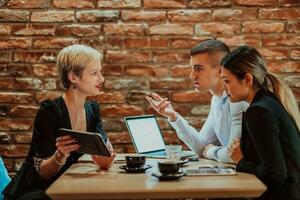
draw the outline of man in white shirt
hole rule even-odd
[[[193,47],[191,51],[190,65],[192,69],[189,77],[193,82],[196,91],[209,91],[212,93],[211,108],[207,119],[202,128],[199,132],[193,127],[175,111],[168,100],[159,96],[159,95],[153,92],[152,97],[146,97],[151,106],[160,114],[168,118],[170,123],[176,131],[179,138],[184,141],[187,146],[192,150],[197,153],[199,157],[203,157],[229,163],[233,163],[228,152],[231,144],[235,138],[240,138],[241,136],[242,113],[247,109],[248,105],[247,102],[231,103],[225,90],[224,83],[220,75],[221,66],[220,63],[223,57],[230,51],[226,44],[216,39],[211,39],[200,43]]]

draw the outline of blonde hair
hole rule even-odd
[[[102,58],[102,54],[95,49],[91,47],[83,45],[75,44],[74,45],[68,46],[62,49],[58,55],[57,60],[57,68],[60,81],[62,85],[65,89],[69,88],[72,83],[70,81],[68,77],[68,73],[72,72],[76,75],[81,78],[84,68],[91,62],[95,60],[101,60]]]
[[[269,72],[262,57],[256,49],[248,46],[242,46],[235,49],[222,60],[222,65],[232,73],[239,79],[242,80],[246,73],[250,73],[253,77],[253,86],[258,89],[260,88],[264,88],[268,89],[273,92],[289,114],[296,125],[298,129],[298,133],[300,134],[300,117],[299,108],[295,97],[293,93],[289,87],[273,73]]]

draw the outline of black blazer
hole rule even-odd
[[[296,126],[296,125],[280,102],[278,100],[271,92],[261,89],[256,94],[250,106],[246,111],[243,116],[241,144],[241,149],[244,156],[237,165],[237,170],[256,175],[267,187],[267,191],[258,199],[268,199],[272,200],[276,199],[285,200],[300,199],[300,142],[299,131]]]

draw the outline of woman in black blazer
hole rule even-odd
[[[222,60],[222,74],[231,102],[246,101],[251,104],[243,116],[242,137],[231,144],[230,153],[232,158],[237,164],[237,170],[256,175],[267,187],[267,191],[258,199],[268,199],[272,200],[277,199],[283,200],[300,199],[300,139],[299,135],[300,125],[300,118],[299,109],[295,98],[290,89],[279,79],[273,74],[269,72],[261,56],[256,49],[246,46],[241,46],[234,50]]]

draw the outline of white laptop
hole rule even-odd
[[[148,157],[159,158],[166,158],[165,143],[155,116],[153,115],[144,115],[140,116],[136,116],[126,117],[124,119],[125,122],[136,152],[140,154],[144,154]],[[181,158],[185,158],[197,155],[195,152],[189,151],[182,151]]]

